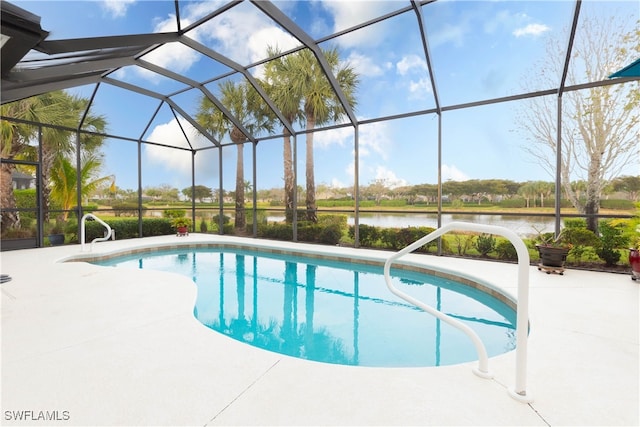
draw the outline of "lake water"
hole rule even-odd
[[[442,225],[455,221],[471,222],[505,227],[524,237],[537,234],[537,230],[541,232],[553,232],[555,227],[555,219],[542,217],[528,216],[494,215],[452,214],[442,214]],[[399,213],[361,213],[359,222],[366,225],[389,228],[417,227],[422,226],[437,228],[437,214]],[[284,221],[284,216],[278,216],[274,215],[267,218],[268,221]],[[348,224],[353,225],[355,221],[353,214],[348,214]]]

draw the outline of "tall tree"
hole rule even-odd
[[[301,108],[302,102],[301,94],[294,92],[293,80],[297,65],[295,55],[288,55],[284,57],[279,57],[265,64],[265,86],[270,97],[289,123],[301,122],[304,116]],[[294,191],[295,185],[293,169],[291,134],[288,128],[283,125],[283,155],[284,189],[285,219],[289,222],[293,220]],[[280,52],[276,49],[269,47],[268,56],[277,56]]]
[[[630,200],[634,201],[638,201],[640,194],[640,175],[638,176],[623,176],[618,178],[612,182],[614,191],[622,191],[627,192]]]
[[[0,152],[3,159],[12,160],[17,158],[24,153],[37,130],[35,127],[21,123],[2,120],[0,124],[1,140]],[[0,173],[0,205],[4,208],[0,219],[2,229],[20,227],[20,217],[18,212],[9,211],[4,209],[14,209],[16,205],[12,183],[12,173],[15,169],[14,164],[2,162]],[[39,98],[35,97],[0,106],[1,115],[31,121],[47,121],[42,110],[40,109]]]
[[[294,119],[302,116],[306,124],[306,198],[307,220],[317,221],[315,194],[314,152],[313,145],[314,135],[312,131],[318,125],[338,121],[344,116],[345,112],[327,77],[312,51],[305,49],[271,62],[270,65],[275,75],[269,75],[278,86],[274,96],[277,104],[288,118]],[[335,48],[321,51],[327,62],[340,87],[351,107],[355,106],[355,93],[358,82],[358,77],[354,70],[349,64],[341,63],[339,51]],[[287,143],[285,138],[285,188],[287,185]],[[293,111],[297,104],[298,111]]]
[[[42,189],[42,196],[45,221],[49,219],[49,209],[51,205],[51,197],[52,189],[49,184],[54,173],[54,167],[62,165],[59,161],[64,155],[76,155],[77,133],[53,128],[44,128],[42,134],[42,157],[41,161],[42,169],[42,180],[45,184]],[[71,95],[61,91],[55,91],[42,95],[45,102],[55,113],[55,118],[48,123],[73,129],[77,127],[87,107],[88,100]],[[81,133],[80,138],[80,152],[87,154],[87,159],[100,157],[92,154],[102,145],[103,138],[94,134]],[[103,132],[106,127],[106,119],[102,116],[87,114],[82,129],[94,132]],[[65,211],[64,216],[68,216]]]
[[[244,143],[248,141],[248,137],[227,117],[217,108],[208,97],[201,98],[197,119],[202,126],[221,140],[224,136],[228,134],[233,144],[237,146],[236,185],[235,186],[235,220],[234,227],[238,230],[243,230],[246,224],[244,198],[245,183],[244,178],[244,162],[243,155]],[[273,126],[272,116],[268,110],[263,100],[251,85],[245,82],[238,83],[228,80],[219,84],[222,103],[250,134],[256,134],[263,130],[271,131]]]
[[[43,184],[42,190],[44,218],[48,219],[51,200],[51,181],[52,171],[60,157],[74,154],[76,145],[76,133],[61,129],[59,127],[76,129],[88,105],[88,100],[60,91],[55,91],[3,106],[3,114],[16,118],[53,125],[58,127],[42,127],[42,157],[40,158],[37,146],[31,145],[28,141],[38,140],[37,127],[33,126],[17,125],[10,122],[3,122],[3,157],[12,158],[19,156],[34,161],[40,160],[40,171]],[[81,151],[87,153],[95,152],[101,146],[103,138],[97,135],[82,133],[80,137]],[[98,133],[104,131],[106,127],[105,117],[88,114],[83,124],[83,129]],[[10,195],[7,201],[11,207]]]
[[[345,112],[337,96],[313,53],[305,48],[297,53],[300,66],[294,82],[297,91],[302,94],[304,104],[303,108],[306,122],[306,198],[307,220],[317,222],[315,194],[314,148],[314,135],[313,130],[317,125],[324,124],[331,121],[335,122],[339,121]],[[335,48],[321,51],[322,52],[343,93],[352,107],[356,106],[355,93],[358,82],[358,76],[353,68],[347,64],[341,63],[339,51]]]
[[[561,184],[565,193],[579,213],[586,214],[588,229],[597,232],[601,193],[607,183],[634,161],[640,141],[639,135],[640,117],[640,91],[637,81],[567,92],[563,93],[562,136],[562,155]],[[613,72],[640,56],[640,27],[629,22],[617,22],[618,18],[588,17],[581,20],[580,37],[576,37],[568,72],[568,84],[575,82],[595,82],[605,80]],[[555,97],[536,97],[529,100],[521,111],[518,124],[528,135],[529,144],[525,149],[554,177],[557,136],[557,110]],[[544,67],[534,67],[538,75],[531,80],[537,79],[545,87],[556,87],[561,74],[564,56],[557,53],[563,52],[566,39],[548,41]],[[584,200],[572,184],[572,179],[583,179],[586,183]]]
[[[111,181],[111,176],[101,177],[96,177],[102,165],[102,158],[94,154],[86,154],[81,160],[81,169],[78,175],[75,163],[63,156],[57,157],[55,167],[52,168],[51,182],[52,186],[51,197],[59,203],[64,211],[61,216],[66,221],[69,211],[73,206],[77,204],[77,191],[78,179],[80,179],[81,194],[83,199],[102,185]]]

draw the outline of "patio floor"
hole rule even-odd
[[[528,352],[527,390],[534,400],[529,404],[517,402],[506,393],[515,383],[515,352],[491,358],[488,365],[495,377],[491,380],[480,379],[470,371],[476,363],[430,368],[374,368],[339,366],[301,360],[251,347],[209,330],[192,316],[196,287],[187,277],[147,270],[125,270],[101,267],[82,262],[60,263],[60,259],[81,253],[79,245],[3,252],[0,271],[13,279],[1,285],[2,425],[502,425],[639,425],[639,284],[627,275],[568,270],[562,275],[548,275],[530,267],[530,334]],[[274,245],[383,259],[390,253],[209,235],[193,234],[186,237],[169,236],[98,243],[94,248],[95,255],[144,246],[215,241],[249,242],[254,247]],[[419,255],[409,255],[412,261],[469,274],[516,295],[516,264]]]

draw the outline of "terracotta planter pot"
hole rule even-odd
[[[551,267],[562,268],[566,260],[567,255],[569,251],[569,248],[554,247],[541,245],[535,245],[538,250],[541,264],[546,267]]]
[[[640,251],[636,249],[631,248],[630,250],[629,257],[629,262],[631,266],[632,270],[632,280],[637,280],[640,276]]]
[[[177,227],[176,228],[178,237],[179,236],[183,236],[188,235],[188,227],[186,226],[179,227],[181,226]]]

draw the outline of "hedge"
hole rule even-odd
[[[142,231],[144,237],[175,234],[175,232],[170,219],[164,218],[142,218]],[[139,237],[138,228],[138,219],[116,219],[104,221],[115,231],[116,239],[120,240]],[[105,230],[104,226],[96,221],[87,221],[85,224],[85,242],[91,242],[93,239],[103,237]]]

